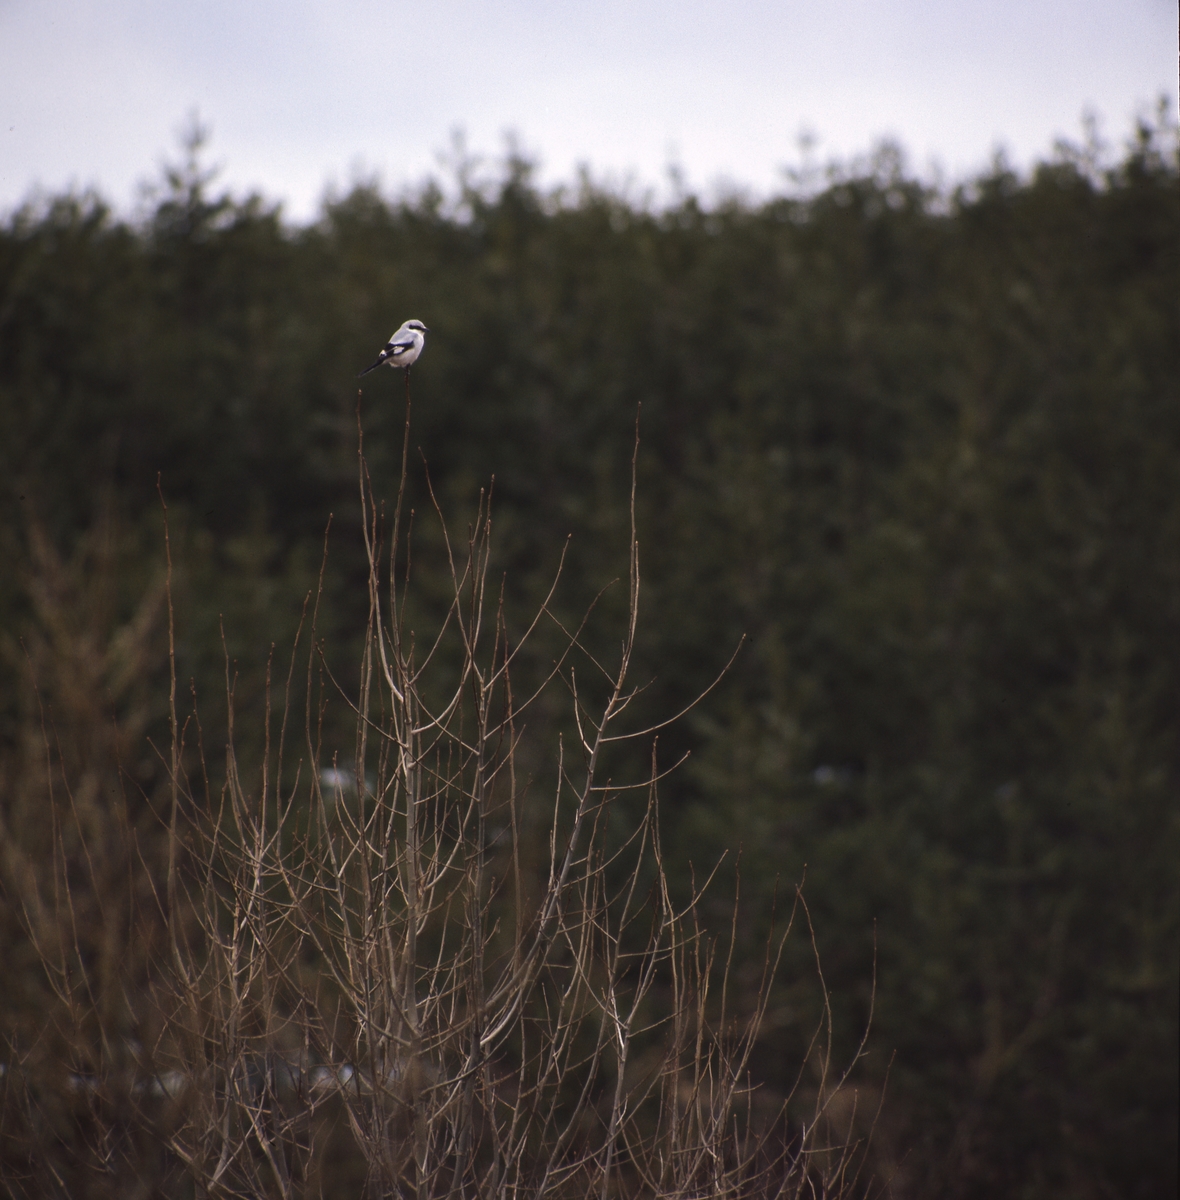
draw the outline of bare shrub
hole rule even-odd
[[[592,658],[578,630],[566,632],[563,652],[526,695],[513,693],[513,670],[540,623],[555,620],[548,597],[515,639],[489,577],[492,520],[485,496],[463,544],[444,539],[451,602],[434,636],[420,644],[407,626],[408,567],[403,449],[401,490],[387,527],[358,452],[368,576],[368,622],[356,693],[337,685],[318,637],[313,596],[274,714],[267,705],[265,751],[253,774],[237,760],[231,677],[224,775],[210,767],[196,715],[178,717],[174,649],[169,747],[156,848],[135,860],[153,902],[134,915],[157,952],[125,978],[122,1023],[103,1017],[93,954],[76,932],[82,895],[100,906],[113,890],[94,874],[69,870],[70,846],[93,835],[82,826],[53,825],[51,877],[19,881],[24,925],[54,999],[55,1054],[36,1056],[10,1035],[3,1112],[11,1193],[235,1196],[598,1197],[844,1196],[858,1191],[863,1147],[829,1143],[824,1107],[845,1080],[831,1077],[830,1018],[818,1029],[809,1059],[819,1065],[819,1099],[805,1120],[753,1083],[750,1069],[784,941],[800,908],[798,895],[749,987],[734,988],[735,931],[703,928],[698,885],[678,904],[664,868],[658,824],[656,730],[627,728],[640,590],[638,546],[632,514],[628,617],[616,660]],[[546,836],[538,852],[528,832],[540,823],[519,767],[531,710],[565,691],[572,735],[550,746]],[[324,750],[324,710],[343,699],[354,711],[357,742],[350,762]],[[652,747],[646,776],[616,782],[603,767],[612,749],[630,742]],[[622,833],[611,813],[628,792],[644,799]],[[76,1143],[82,1107],[91,1126],[82,1168]],[[67,765],[49,749],[49,774]],[[303,729],[292,730],[302,689]]]

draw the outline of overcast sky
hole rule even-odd
[[[980,169],[1001,145],[1019,166],[1048,151],[1057,136],[1079,140],[1082,111],[1098,113],[1104,133],[1116,144],[1162,92],[1176,105],[1176,0],[570,0],[29,0],[0,0],[0,210],[8,211],[34,189],[95,185],[120,206],[133,202],[137,182],[156,175],[164,158],[174,157],[178,131],[194,109],[213,132],[210,154],[236,192],[256,187],[298,219],[313,214],[325,189],[375,174],[391,190],[435,171],[457,128],[476,152],[499,155],[509,130],[542,165],[543,180],[569,180],[583,163],[601,180],[659,186],[676,163],[692,187],[709,191],[723,181],[764,193],[778,186],[784,165],[798,162],[800,133],[814,134],[818,160],[864,152],[883,135],[898,138],[923,174],[936,161],[951,178]]]

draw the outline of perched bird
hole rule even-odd
[[[360,373],[360,377],[374,370],[383,364],[408,369],[418,358],[424,346],[425,334],[430,331],[420,320],[412,319],[407,321],[393,334],[375,362]]]

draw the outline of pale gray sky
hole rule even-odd
[[[867,151],[882,135],[900,139],[918,171],[936,160],[951,177],[982,168],[999,145],[1020,165],[1047,151],[1057,135],[1078,139],[1083,110],[1097,112],[1106,135],[1117,142],[1162,92],[1176,105],[1176,0],[600,0],[594,4],[557,0],[285,0],[0,0],[0,209],[9,210],[35,187],[96,186],[122,206],[175,150],[177,132],[194,108],[212,130],[211,156],[235,191],[257,187],[299,219],[314,212],[327,183],[344,188],[358,175],[376,174],[391,189],[432,172],[460,126],[473,150],[497,156],[509,130],[541,161],[545,181],[569,180],[582,162],[599,178],[660,186],[670,162],[680,164],[691,186],[708,190],[723,179],[763,194],[777,186],[784,164],[798,161],[801,130],[815,134],[819,159]]]

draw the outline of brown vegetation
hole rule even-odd
[[[637,537],[631,529],[628,621],[615,662],[595,661],[574,629],[565,632],[565,651],[522,693],[511,682],[538,623],[557,620],[546,602],[515,637],[489,577],[491,501],[483,496],[465,543],[444,543],[453,593],[448,612],[429,638],[407,625],[412,556],[402,492],[387,523],[359,458],[361,492],[370,608],[356,693],[337,684],[317,630],[317,594],[310,595],[285,679],[270,686],[261,761],[242,763],[235,746],[233,666],[227,658],[225,769],[214,762],[195,705],[185,716],[178,706],[170,567],[122,623],[113,609],[110,531],[73,564],[62,563],[34,526],[35,570],[26,582],[44,636],[25,648],[31,688],[19,751],[3,765],[5,952],[29,959],[11,977],[40,990],[7,998],[1,1130],[5,1191],[12,1196],[721,1196],[838,1196],[863,1191],[863,1123],[830,1059],[830,1017],[816,1030],[807,1064],[811,1103],[755,1086],[751,1071],[784,940],[806,913],[798,892],[753,976],[732,970],[736,929],[707,929],[699,904],[708,880],[677,899],[663,867],[658,815],[657,730],[627,727],[640,586]],[[165,619],[172,668],[167,741],[152,764],[140,762],[154,716],[149,666],[162,649]],[[546,752],[530,741],[529,718],[565,689],[570,731]],[[355,713],[355,755],[346,764],[323,745],[326,708],[344,702]],[[614,745],[638,740],[651,745],[647,778],[613,779],[606,769]],[[616,801],[628,791],[647,797],[632,828],[615,818]]]

